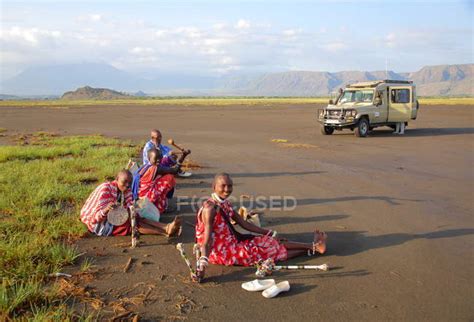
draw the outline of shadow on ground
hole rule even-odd
[[[401,245],[414,240],[425,239],[429,240],[431,239],[452,238],[474,234],[474,229],[470,228],[465,228],[461,229],[452,229],[419,234],[394,233],[372,236],[367,236],[365,231],[331,231],[327,232],[328,236],[328,246],[327,255],[348,256],[371,250]],[[313,240],[313,233],[289,234],[282,236],[291,240],[303,242],[307,242]]]
[[[404,137],[444,136],[455,135],[459,135],[474,134],[474,128],[470,127],[464,127],[460,128],[419,128],[413,129],[407,128],[405,131]],[[393,134],[393,130],[385,129],[377,129],[370,132],[368,136],[375,138],[385,138],[392,137],[396,138],[401,136]],[[342,132],[336,132],[340,135],[355,135],[350,131],[344,131]]]

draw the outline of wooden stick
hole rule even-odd
[[[173,139],[169,139],[168,141],[168,145],[169,144],[173,146],[182,152],[184,152],[184,149],[179,146],[175,143]]]
[[[177,250],[179,251],[181,256],[185,262],[189,269],[191,274],[191,277],[193,281],[197,281],[199,280],[197,274],[197,273],[192,266],[186,254],[182,243],[178,243],[176,246]]]
[[[130,268],[133,261],[133,258],[131,257],[130,256],[125,266],[124,267],[123,272],[126,273],[127,273]]]
[[[131,225],[131,239],[132,237],[131,244],[131,248],[135,248],[138,245],[139,233],[137,225],[136,209],[135,211],[134,205],[130,207]]]

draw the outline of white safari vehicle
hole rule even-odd
[[[416,96],[416,88],[412,81],[388,80],[378,80],[380,81],[362,82],[348,85],[344,90],[340,89],[338,97],[334,100],[330,100],[329,104],[326,108],[318,110],[318,121],[321,126],[321,133],[324,135],[331,135],[336,130],[348,129],[353,130],[356,136],[363,137],[367,136],[368,132],[376,127],[383,126],[388,126],[395,129],[396,123],[403,122],[407,125],[409,121],[416,119],[419,106]]]

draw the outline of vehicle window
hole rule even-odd
[[[410,101],[410,93],[409,89],[392,89],[391,92],[391,102],[394,103],[409,103]]]
[[[372,102],[374,93],[373,90],[355,90],[351,91],[349,90],[345,90],[339,101],[339,103],[355,102]]]
[[[380,99],[382,103],[386,100],[384,93],[384,91],[382,90],[378,91],[376,93],[376,98],[379,98]]]

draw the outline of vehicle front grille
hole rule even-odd
[[[341,110],[328,110],[327,113],[328,118],[336,119],[340,117],[342,112]]]

